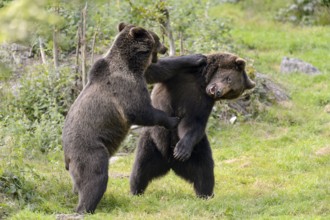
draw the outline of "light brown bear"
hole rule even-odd
[[[74,191],[78,193],[79,203],[76,209],[78,213],[88,212],[93,213],[107,188],[109,159],[117,150],[133,124],[147,126],[159,125],[171,129],[177,126],[179,121],[178,117],[168,117],[166,113],[153,107],[151,101],[144,76],[145,71],[150,64],[157,61],[157,52],[165,53],[166,49],[159,41],[158,36],[154,33],[133,25],[128,25],[121,23],[118,28],[119,32],[112,46],[107,54],[93,65],[89,73],[89,81],[69,110],[64,125],[62,137],[66,168],[70,173],[73,181]]]

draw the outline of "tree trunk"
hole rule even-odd
[[[184,49],[183,35],[182,31],[179,32],[180,42],[180,55],[184,55],[185,54]]]
[[[33,53],[34,47],[39,43],[36,43],[32,45],[29,52],[28,58],[33,58],[34,56],[34,51]]]
[[[160,20],[160,24],[162,25],[162,29],[163,31],[167,36],[169,40],[170,49],[169,50],[169,56],[174,56],[176,51],[174,38],[173,37],[172,30],[170,22],[170,18],[168,9],[166,8],[161,8],[160,11],[164,16],[164,18]]]
[[[75,68],[75,72],[77,75],[78,77],[78,73],[80,76],[79,72],[80,74],[79,67],[79,53],[81,46],[81,24],[78,25],[77,33],[76,38],[77,36],[76,51],[76,55]]]
[[[56,71],[57,71],[59,63],[58,58],[58,48],[57,35],[57,31],[56,27],[54,27],[53,32],[53,53],[54,67]]]
[[[95,63],[94,62],[94,51],[96,39],[97,33],[98,35],[98,30],[96,30],[93,36],[92,43],[91,54],[92,52],[91,57],[91,64]]]
[[[53,54],[54,68],[56,73],[56,77],[60,78],[59,77],[58,67],[59,65],[59,60],[58,43],[58,31],[56,26],[54,26],[53,31]],[[59,6],[55,6],[55,11],[58,15],[59,11]]]
[[[207,1],[206,6],[205,4],[205,8],[204,15],[207,20],[209,17],[208,10],[209,12],[210,1]]]
[[[47,62],[45,53],[43,45],[43,41],[41,37],[39,37],[39,45],[40,53],[42,61],[42,64],[47,64]]]
[[[84,8],[82,11],[82,21],[81,38],[81,59],[82,69],[81,67],[82,73],[82,82],[84,88],[87,83],[87,79],[86,62],[87,53],[86,48],[87,48],[86,31],[86,25],[87,7],[87,1]]]

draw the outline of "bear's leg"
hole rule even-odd
[[[75,179],[71,174],[73,184],[72,191],[74,194],[78,194],[78,190]]]
[[[72,190],[72,191],[74,194],[78,194],[78,190],[76,184],[76,180],[74,176],[73,177],[72,172],[70,172],[71,177],[73,185]],[[69,170],[70,160],[65,154],[65,166],[66,170],[70,171]]]
[[[184,162],[176,161],[173,165],[173,169],[176,174],[182,177],[193,184],[195,192],[198,197],[205,198],[209,198],[213,196],[214,182],[214,162],[212,156],[212,152],[208,141],[205,136],[194,148],[194,150],[191,156],[188,160]]]
[[[214,182],[214,178],[213,163],[211,164],[206,164],[202,166],[201,165],[200,171],[196,176],[195,180],[194,181],[194,189],[197,196],[198,197],[206,199],[214,197],[213,196]]]
[[[108,179],[108,166],[109,162],[108,155],[105,151],[103,155],[102,154],[103,152],[100,153],[90,154],[89,153],[88,158],[81,158],[81,160],[75,162],[71,161],[72,167],[70,163],[70,173],[73,179],[75,189],[78,191],[79,201],[76,211],[78,213],[82,213],[86,212],[90,213],[94,213],[95,210],[105,191],[106,191]]]
[[[130,190],[133,195],[143,194],[149,183],[153,179],[165,175],[170,169],[169,165],[157,148],[156,145],[150,136],[149,132],[145,132],[141,136],[138,146],[135,160],[132,172],[130,176]]]

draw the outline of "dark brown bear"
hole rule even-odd
[[[177,126],[179,119],[175,117],[168,117],[166,113],[152,107],[144,75],[145,71],[152,61],[157,61],[157,52],[165,53],[166,48],[159,43],[159,39],[157,35],[142,28],[120,23],[119,28],[119,33],[108,53],[93,65],[89,74],[89,81],[71,107],[65,121],[62,137],[66,169],[70,172],[73,182],[74,190],[79,196],[79,203],[76,209],[77,213],[88,212],[94,212],[107,187],[108,175],[108,160],[114,154],[125,137],[132,124],[147,126],[159,125],[171,129]],[[152,78],[157,78],[157,72]]]
[[[204,69],[199,67],[187,69],[182,69],[179,73],[173,74],[170,69],[167,75],[174,75],[174,77],[165,82],[156,84],[151,94],[153,106],[162,110],[172,116],[176,116],[182,118],[176,130],[170,130],[157,126],[150,128],[145,128],[141,135],[136,154],[135,161],[130,179],[131,194],[142,194],[145,190],[151,180],[164,175],[171,169],[178,175],[193,184],[196,193],[198,197],[207,198],[213,196],[214,180],[214,164],[211,150],[205,130],[210,113],[216,101],[223,99],[232,99],[236,98],[242,94],[244,90],[253,88],[256,85],[248,77],[245,72],[245,61],[237,56],[226,53],[221,53],[207,56],[207,62]],[[177,65],[184,58],[188,64],[190,59],[195,60],[195,55],[179,57],[159,59],[162,65],[156,64],[152,64],[146,73],[163,70],[167,66]]]

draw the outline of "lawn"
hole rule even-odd
[[[279,23],[273,20],[274,13],[281,3],[274,3],[268,8],[260,6],[254,7],[243,2],[237,5],[225,4],[210,8],[210,16],[231,18],[232,24],[231,37],[237,48],[237,53],[248,60],[258,72],[264,73],[283,85],[289,93],[291,99],[287,102],[268,106],[265,111],[253,120],[239,121],[233,125],[222,122],[213,122],[208,131],[215,163],[215,174],[216,182],[214,199],[202,200],[195,197],[192,186],[172,173],[151,183],[143,196],[133,197],[129,192],[129,176],[135,154],[122,157],[109,167],[110,177],[107,190],[94,215],[86,215],[84,219],[293,219],[330,219],[330,114],[325,111],[326,106],[330,104],[330,26],[301,26]],[[71,180],[64,167],[62,152],[57,151],[46,156],[42,154],[37,158],[24,158],[27,174],[26,179],[37,195],[31,203],[24,206],[12,199],[4,197],[0,194],[0,215],[3,210],[9,210],[12,219],[54,219],[57,213],[71,213],[77,202],[77,196],[71,193]],[[284,56],[300,58],[318,67],[323,74],[315,76],[311,76],[300,73],[288,74],[279,73],[280,62]],[[15,166],[14,158],[7,158],[0,162],[1,166]],[[34,172],[39,175],[28,175]]]

